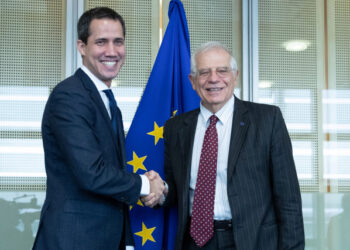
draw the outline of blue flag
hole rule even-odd
[[[190,44],[186,18],[183,6],[180,0],[172,0],[169,5],[169,22],[148,82],[128,133],[126,141],[127,167],[129,171],[140,174],[153,170],[159,173],[164,180],[164,156],[163,127],[165,122],[171,117],[198,107],[200,100],[198,96],[192,88],[188,77],[190,73]],[[139,201],[136,205],[130,208],[130,217],[136,246],[135,249],[173,249],[174,245],[177,221],[175,207],[168,211],[162,208],[154,210],[145,206]]]

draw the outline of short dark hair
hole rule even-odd
[[[91,23],[93,19],[101,19],[105,18],[110,19],[117,21],[121,23],[123,30],[123,34],[125,38],[125,23],[121,15],[120,16],[117,12],[110,8],[106,7],[97,7],[84,12],[83,14],[79,19],[77,26],[78,35],[78,39],[87,44],[87,41],[90,34],[90,23]]]

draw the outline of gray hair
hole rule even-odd
[[[219,42],[215,41],[210,41],[199,46],[192,55],[191,58],[191,74],[193,77],[195,76],[197,72],[196,65],[196,61],[195,59],[197,55],[203,52],[208,51],[212,49],[222,49],[226,51],[229,54],[231,58],[230,63],[231,68],[233,72],[236,72],[238,68],[237,65],[237,63],[231,52],[230,52],[226,46]]]

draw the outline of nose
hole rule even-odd
[[[217,73],[215,69],[213,70],[211,70],[209,75],[208,80],[210,82],[217,82],[219,79],[219,75],[218,77]]]
[[[115,56],[117,54],[117,50],[115,45],[112,43],[108,43],[108,46],[107,44],[105,52],[106,56]]]

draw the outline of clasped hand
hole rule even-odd
[[[141,199],[144,204],[149,207],[153,207],[159,204],[161,204],[164,198],[164,194],[168,193],[165,187],[164,182],[157,172],[156,172],[152,170],[150,171],[145,173],[145,175],[148,179],[150,183],[150,194],[147,196],[142,197]]]

